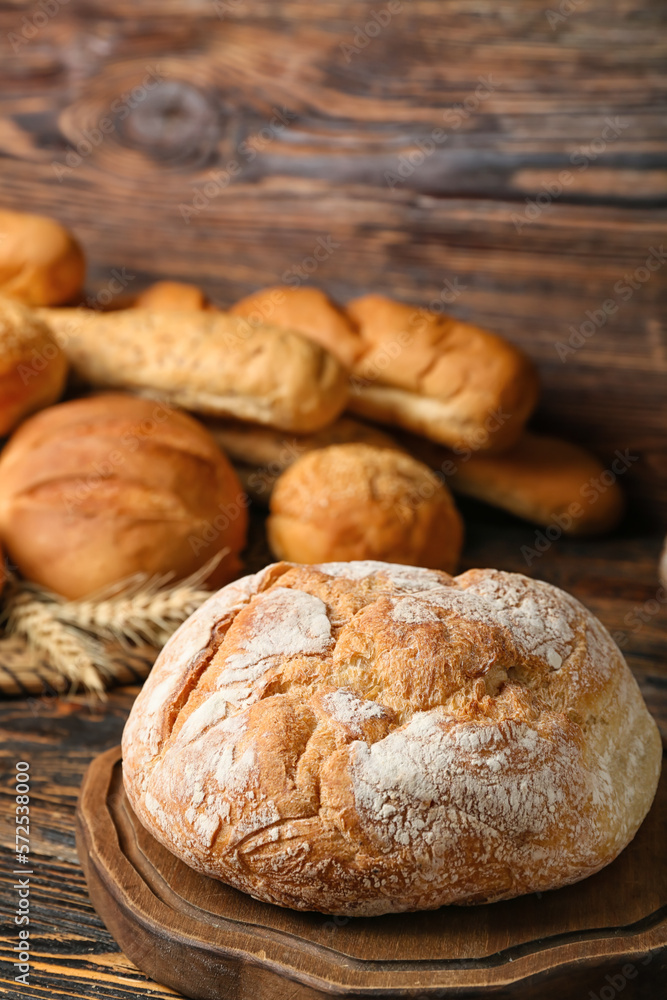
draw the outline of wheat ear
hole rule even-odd
[[[160,648],[179,626],[211,596],[211,591],[203,588],[201,583],[229,550],[220,553],[193,575],[171,586],[167,585],[170,575],[150,578],[141,573],[85,601],[64,602],[58,599],[53,610],[59,621],[85,631],[103,640],[138,644],[143,643]]]
[[[54,605],[37,600],[28,592],[16,590],[10,597],[6,609],[8,632],[23,636],[36,655],[43,657],[55,671],[68,679],[74,688],[80,685],[102,696],[104,691],[104,684],[99,669],[106,657],[99,644],[85,638],[58,620],[53,613]]]

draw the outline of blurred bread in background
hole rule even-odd
[[[371,294],[349,302],[346,310],[359,332],[363,348],[354,366],[349,407],[355,413],[378,422],[398,426],[450,447],[465,446],[492,451],[502,451],[516,442],[536,404],[538,396],[538,378],[533,365],[523,353],[501,337],[461,320]]]
[[[271,428],[233,421],[207,420],[206,425],[215,439],[232,460],[255,466],[267,466],[273,463],[280,464],[285,468],[302,454],[334,444],[363,443],[379,447],[400,449],[395,439],[381,429],[347,416],[342,416],[326,427],[310,434],[288,435]]]
[[[352,443],[326,447],[303,455],[278,479],[271,497],[267,533],[271,550],[277,558],[295,562],[314,563],[344,560],[380,560],[454,571],[458,563],[463,539],[463,524],[449,491],[425,465],[408,455],[396,450]]]
[[[592,535],[605,532],[616,526],[624,511],[624,495],[617,481],[627,468],[620,459],[607,470],[596,457],[577,445],[552,437],[525,432],[517,444],[510,450],[500,455],[472,452],[457,455],[413,435],[401,437],[402,444],[430,467],[442,474],[455,492],[483,501],[531,522],[545,526],[555,525],[566,535]]]
[[[217,553],[223,556],[208,579],[214,589],[234,578],[242,567],[238,556],[246,541],[247,521],[246,499],[234,470],[204,427],[194,419],[159,402],[117,394],[74,400],[42,411],[21,425],[0,456],[0,535],[9,555],[26,578],[70,599],[81,598],[139,572],[154,575],[170,573],[178,580],[205,566]]]
[[[361,342],[349,317],[320,290],[312,287],[291,288],[287,286],[277,286],[257,291],[234,304],[229,311],[231,315],[242,317],[255,324],[269,323],[274,326],[285,327],[299,331],[334,354],[346,368],[351,369],[361,348]]]
[[[0,301],[0,436],[6,435],[23,419],[30,414],[57,401],[63,391],[67,374],[67,360],[48,326],[29,309],[17,302],[3,297]]]
[[[246,420],[294,432],[310,432],[326,426],[340,414],[348,398],[347,372],[331,354],[296,331],[268,326],[249,326],[243,319],[212,311],[158,311],[135,309],[104,313],[80,309],[42,309],[39,314],[54,328],[77,376],[92,386],[138,391],[195,412]]]
[[[207,308],[207,300],[202,290],[197,286],[188,283],[166,280],[153,283],[136,297],[133,304],[135,308],[158,310],[173,310],[177,311],[190,310],[202,310]]]
[[[56,220],[42,216],[2,209],[0,213],[0,293],[34,306],[60,305],[75,300],[82,290],[86,268],[82,249],[72,234]]]

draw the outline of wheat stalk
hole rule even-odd
[[[171,575],[150,578],[144,574],[138,574],[85,601],[68,602],[58,601],[55,613],[59,621],[83,630],[101,639],[115,641],[123,644],[144,642],[159,649],[178,627],[211,596],[211,591],[202,587],[201,583],[229,550],[225,550],[190,577],[173,585],[167,585]]]
[[[113,676],[113,666],[103,643],[112,642],[127,647],[144,643],[159,650],[173,633],[212,593],[201,585],[229,550],[224,550],[187,579],[170,584],[173,574],[151,577],[146,574],[137,574],[85,600],[68,601],[58,595],[30,583],[13,581],[3,616],[7,623],[7,633],[21,636],[55,671],[68,679],[75,688],[79,684],[101,695],[105,688],[104,679]]]
[[[8,633],[22,636],[37,655],[44,658],[57,673],[67,678],[75,689],[79,684],[102,697],[104,690],[104,684],[99,668],[104,669],[106,657],[102,648],[92,640],[86,639],[55,618],[52,605],[35,599],[29,592],[16,590],[10,596],[6,609]]]

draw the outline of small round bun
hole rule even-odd
[[[197,311],[205,309],[207,305],[205,295],[199,287],[192,284],[166,280],[154,283],[138,295],[133,304],[135,308],[139,308],[152,310]]]
[[[26,578],[73,600],[86,596],[137,573],[170,574],[177,579],[189,576],[222,552],[222,558],[209,577],[209,585],[219,586],[236,577],[241,566],[238,556],[245,543],[247,524],[246,499],[234,470],[206,430],[193,418],[164,404],[131,396],[111,394],[75,400],[45,410],[23,423],[0,456],[0,535],[12,560]]]
[[[29,309],[19,303],[7,298],[0,298],[0,436],[6,435],[26,416],[57,401],[64,388],[67,372],[67,361],[48,326]]]
[[[133,708],[122,737],[125,791],[141,822],[161,843],[195,869],[268,902],[293,908],[359,916],[493,901],[574,883],[610,863],[634,836],[654,798],[661,764],[661,738],[621,653],[599,621],[571,596],[545,583],[496,570],[472,570],[454,579],[441,572],[392,564],[355,562],[309,566],[277,564],[225,587],[200,608],[167,642]]]
[[[83,251],[74,236],[56,220],[43,216],[7,210],[0,210],[0,233],[3,237],[0,241],[0,292],[31,306],[55,306],[70,302],[80,294],[84,283],[86,266]]]
[[[273,490],[267,529],[270,547],[276,558],[305,563],[358,559],[376,559],[454,571],[458,563],[463,539],[463,523],[448,489],[425,465],[398,449],[381,448],[367,444],[350,443],[330,446],[305,454],[281,475]]]

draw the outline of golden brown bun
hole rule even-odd
[[[666,537],[660,560],[659,573],[661,582],[663,587],[667,588],[667,539]]]
[[[554,525],[567,535],[593,535],[610,530],[619,522],[624,510],[624,495],[616,480],[628,467],[618,459],[618,473],[605,469],[598,459],[579,446],[551,437],[525,432],[519,442],[509,451],[497,456],[480,453],[455,454],[423,440],[403,438],[403,443],[430,467],[443,474],[453,491],[484,501],[525,519],[546,526]]]
[[[57,305],[72,301],[80,294],[85,278],[85,261],[82,249],[71,233],[56,221],[47,217],[0,209],[0,292],[30,305]]]
[[[299,331],[328,350],[338,358],[345,367],[351,369],[362,345],[354,327],[347,316],[319,289],[308,287],[294,289],[286,286],[277,286],[258,291],[237,302],[230,310],[231,315],[243,317],[255,323],[266,323]]]
[[[277,557],[305,563],[354,559],[375,559],[452,570],[457,566],[462,545],[463,525],[448,489],[424,465],[405,453],[364,444],[332,445],[306,454],[280,476],[271,495],[267,533],[271,550]]]
[[[245,544],[247,521],[246,500],[234,471],[206,430],[189,416],[153,401],[120,395],[103,395],[64,403],[39,413],[21,426],[0,456],[0,534],[11,558],[25,577],[73,600],[85,596],[136,573],[161,574],[173,572],[175,578],[187,577],[221,552],[228,550],[210,577],[210,585],[217,586],[232,579],[240,569],[239,553]]]
[[[103,314],[79,309],[39,310],[57,332],[73,368],[80,377],[94,386],[136,390],[196,412],[247,420],[296,432],[317,430],[334,420],[345,406],[348,390],[345,370],[333,356],[297,332],[273,327],[252,327],[242,319],[211,311],[159,312],[137,309]]]
[[[63,391],[67,373],[67,361],[48,326],[29,309],[17,302],[6,298],[0,298],[0,436],[6,435],[26,416],[55,402]]]
[[[134,307],[155,310],[173,310],[177,311],[190,310],[202,310],[207,308],[206,297],[200,288],[191,284],[172,281],[160,281],[151,285],[137,296],[134,302]]]
[[[271,903],[298,909],[359,916],[493,901],[577,882],[612,861],[634,836],[653,800],[661,765],[661,738],[620,651],[599,621],[571,596],[546,583],[495,570],[473,569],[454,579],[435,571],[378,563],[343,563],[304,567],[279,564],[230,585],[211,598],[170,638],[134,705],[123,735],[123,778],[132,807],[153,836],[193,868]]]
[[[496,335],[468,323],[376,295],[367,295],[348,304],[347,312],[359,330],[364,348],[354,367],[349,408],[360,415],[385,423],[394,424],[451,447],[468,446],[478,449],[501,451],[511,446],[518,438],[537,401],[538,379],[532,363],[515,347]]]

